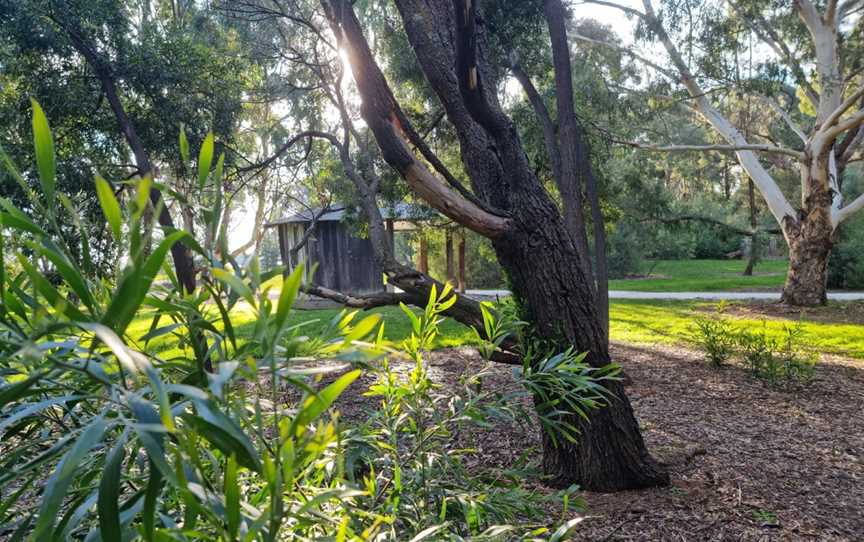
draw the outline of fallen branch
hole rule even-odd
[[[333,301],[350,308],[356,308],[366,310],[378,307],[385,306],[397,305],[401,303],[414,304],[418,301],[415,295],[404,293],[382,292],[359,296],[344,293],[321,286],[310,285],[302,287],[304,293]]]

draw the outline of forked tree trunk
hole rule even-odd
[[[533,338],[553,352],[571,348],[587,353],[586,362],[596,368],[610,364],[608,348],[594,300],[593,286],[586,272],[585,261],[556,206],[531,169],[515,127],[496,102],[494,94],[484,91],[485,66],[474,64],[476,50],[473,45],[474,6],[448,0],[396,0],[406,32],[429,83],[437,95],[458,135],[463,164],[476,194],[494,208],[506,211],[510,218],[487,230],[478,220],[456,213],[450,217],[490,238],[499,261],[508,276],[523,319],[529,322]],[[564,416],[582,431],[577,443],[543,437],[543,466],[555,486],[577,483],[587,490],[610,491],[667,484],[669,479],[649,455],[630,404],[620,383],[614,382],[608,385],[610,397],[608,406],[588,411],[588,421],[573,413]],[[406,179],[421,195],[442,212],[453,212],[446,201],[438,200],[429,186],[422,186],[421,166],[400,137],[398,105],[371,52],[351,6],[346,0],[321,0],[347,54],[363,103],[361,112],[381,148],[384,159]],[[366,195],[367,214],[377,214],[372,194]]]

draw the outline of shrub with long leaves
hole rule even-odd
[[[443,390],[429,378],[424,355],[437,336],[442,313],[456,300],[449,288],[433,294],[421,314],[402,307],[413,328],[411,337],[398,346],[386,343],[379,316],[343,312],[314,337],[304,335],[305,326],[288,324],[305,270],[300,265],[287,276],[276,299],[264,286],[273,273],[262,273],[255,258],[243,269],[228,257],[221,184],[224,157],[213,160],[214,140],[208,135],[198,154],[196,174],[204,228],[202,241],[184,231],[160,230],[147,217],[159,216],[149,197],[151,189],[172,192],[149,177],[113,184],[97,176],[94,183],[118,255],[116,281],[102,280],[92,271],[91,244],[68,197],[55,190],[56,169],[51,131],[42,109],[34,102],[33,126],[40,194],[34,190],[0,147],[4,169],[32,198],[27,212],[0,198],[0,475],[0,540],[281,541],[285,540],[564,539],[578,520],[567,519],[572,490],[551,494],[523,488],[521,481],[534,473],[521,464],[493,476],[474,476],[461,460],[471,451],[448,449],[449,440],[475,426],[529,419],[518,394],[483,390],[478,384],[490,368],[464,376],[456,390]],[[520,378],[532,394],[549,393],[550,414],[562,400],[570,407],[593,408],[600,398],[590,373],[570,351],[527,369]],[[331,407],[360,374],[362,367],[379,375],[368,391],[382,404],[367,420],[345,430]],[[198,288],[185,294],[167,261],[174,244],[183,243],[197,256]],[[487,311],[491,353],[507,328]],[[234,326],[238,311],[255,315],[252,331],[239,337]],[[550,501],[561,504],[561,524],[556,530],[547,514]],[[412,365],[404,380],[390,362],[407,356]],[[188,142],[181,129],[179,145],[184,164],[191,164]],[[158,343],[168,340],[177,346],[170,359],[159,354]],[[145,333],[134,332],[136,320],[150,319]],[[65,228],[79,228],[78,236],[62,235]],[[171,194],[179,205],[187,205],[180,195]]]
[[[212,137],[202,147],[198,162],[202,190],[209,185],[213,204],[206,215],[211,243],[200,244],[183,231],[164,231],[158,240],[146,220],[149,191],[157,186],[149,177],[124,184],[130,199],[124,209],[107,180],[94,180],[110,231],[123,255],[116,285],[97,280],[71,256],[72,249],[88,255],[87,235],[82,229],[78,248],[61,245],[60,229],[76,222],[60,215],[75,213],[65,196],[55,192],[54,145],[45,115],[34,101],[34,135],[41,194],[29,189],[33,214],[48,219],[38,222],[3,199],[0,215],[3,268],[0,285],[0,538],[12,540],[125,540],[136,537],[146,540],[275,540],[288,531],[307,538],[345,531],[344,514],[331,514],[355,493],[320,465],[337,440],[335,424],[325,415],[340,393],[360,374],[353,369],[319,392],[311,390],[302,371],[293,371],[298,355],[364,353],[352,344],[373,333],[377,318],[353,325],[345,317],[330,335],[309,342],[287,323],[300,284],[302,268],[290,274],[275,304],[261,287],[266,280],[254,261],[246,271],[214,258],[225,237],[219,226],[222,157],[211,173]],[[165,261],[172,244],[185,242],[204,263],[203,284],[196,292],[182,296]],[[195,329],[205,341],[180,349],[190,356],[165,361],[147,350],[148,343],[165,334],[187,339]],[[232,331],[232,313],[241,299],[257,316],[252,336],[241,344]],[[281,395],[286,385],[303,387],[307,392],[294,411],[288,411]],[[131,336],[128,329],[135,316],[152,313],[150,330],[142,337]],[[1,149],[6,172],[24,187],[29,185]],[[158,271],[165,271],[174,287],[153,286]],[[51,267],[60,278],[59,283],[45,280],[39,266]],[[22,272],[7,276],[5,262],[16,257]],[[26,246],[38,259],[20,256]],[[203,372],[205,359],[213,372]]]

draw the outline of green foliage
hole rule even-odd
[[[757,331],[747,330],[741,331],[738,336],[738,342],[744,364],[754,377],[766,381],[769,385],[790,387],[799,384],[806,384],[812,379],[818,357],[816,353],[804,347],[802,339],[803,331],[801,324],[783,326],[784,335],[778,340],[767,333],[764,325]]]
[[[712,366],[720,367],[726,364],[733,356],[739,356],[748,370],[755,378],[766,381],[769,385],[779,387],[791,387],[798,384],[806,384],[812,379],[818,356],[814,351],[803,346],[804,329],[800,322],[794,325],[784,324],[780,335],[768,331],[767,322],[763,321],[761,327],[752,326],[741,329],[736,329],[729,318],[723,316],[726,306],[721,302],[715,314],[710,317],[701,317],[696,320],[694,341],[704,351]]]
[[[644,262],[645,255],[643,242],[636,228],[627,223],[619,223],[607,238],[607,262],[610,279],[619,279],[638,274],[645,267]]]
[[[711,365],[718,368],[726,364],[730,357],[734,354],[735,336],[728,321],[722,318],[714,317],[703,317],[696,320],[694,324],[694,340],[705,353]]]
[[[828,286],[832,288],[853,289],[864,289],[864,217],[855,217],[845,224],[841,230],[840,238],[832,250],[828,265]]]
[[[380,406],[366,423],[345,432],[346,474],[366,489],[359,503],[369,514],[378,514],[385,520],[381,533],[392,539],[461,539],[468,537],[478,540],[525,539],[557,535],[543,522],[550,506],[560,506],[564,515],[570,507],[579,508],[582,502],[572,496],[573,488],[549,495],[524,489],[518,481],[521,477],[535,477],[539,475],[526,460],[505,470],[486,471],[472,466],[472,426],[491,430],[498,423],[523,423],[531,414],[523,409],[520,393],[483,389],[481,384],[490,367],[463,374],[455,387],[445,389],[430,379],[425,354],[433,344],[443,321],[441,313],[456,300],[447,285],[440,294],[433,289],[427,307],[418,315],[404,306],[403,311],[412,324],[411,335],[397,347],[411,359],[413,365],[406,375],[397,370],[386,357],[366,395],[380,399]],[[573,526],[566,522],[557,532],[559,539]],[[488,311],[491,330],[497,327]]]
[[[341,313],[314,335],[290,317],[303,273],[300,265],[284,280],[277,302],[270,299],[267,277],[254,260],[244,269],[218,256],[225,253],[218,164],[211,174],[204,155],[197,170],[204,172],[206,241],[200,244],[186,232],[165,231],[154,250],[146,250],[145,238],[153,229],[143,212],[150,190],[161,187],[147,178],[132,182],[135,196],[126,208],[103,193],[105,220],[120,220],[117,249],[122,255],[118,284],[96,278],[77,264],[51,223],[41,228],[6,201],[0,217],[0,395],[0,536],[41,540],[234,540],[330,539],[336,540],[464,538],[485,539],[563,539],[577,521],[566,521],[556,530],[548,525],[549,506],[560,505],[562,517],[581,503],[568,490],[554,494],[523,488],[521,481],[536,474],[526,462],[504,472],[474,472],[466,462],[471,447],[450,447],[456,435],[470,434],[469,426],[528,420],[518,395],[474,386],[484,373],[464,375],[457,390],[442,390],[429,378],[424,353],[437,342],[443,313],[455,300],[449,289],[433,294],[421,313],[405,310],[412,334],[396,347],[386,342],[378,314],[355,321],[356,313]],[[555,384],[570,379],[592,389],[595,384],[570,353],[546,360],[527,380],[584,409],[594,405]],[[368,392],[381,399],[381,408],[357,426],[342,427],[332,410],[336,401],[365,369],[378,378]],[[184,294],[166,261],[178,243],[195,252],[201,267],[199,287]],[[60,278],[55,285],[44,280],[34,265],[22,259],[19,272],[5,264],[10,254],[25,246],[40,251]],[[235,334],[236,313],[253,312],[253,327],[241,343]],[[160,356],[152,344],[169,335],[182,344],[173,357]],[[143,337],[132,336],[129,324],[149,312],[151,320]],[[414,365],[406,379],[390,363],[405,353]],[[160,269],[168,278],[168,286],[153,282]],[[329,385],[318,385],[327,375],[335,375]],[[312,363],[319,357],[336,362]]]

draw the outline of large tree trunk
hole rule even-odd
[[[829,153],[833,153],[833,148],[813,156],[809,154],[809,147],[802,169],[802,185],[804,189],[802,207],[798,214],[797,220],[785,220],[784,231],[789,249],[789,265],[781,299],[783,303],[798,306],[824,305],[827,301],[827,264],[833,244],[834,226],[832,219],[832,206],[835,196],[831,178],[837,171],[832,167]]]
[[[513,292],[524,311],[523,318],[530,322],[537,339],[562,350],[570,346],[589,353],[586,360],[592,366],[601,367],[611,363],[596,305],[579,301],[593,299],[589,284],[578,263],[577,251],[551,201],[540,191],[529,190],[520,195],[514,206],[520,224],[514,233],[493,242],[499,260],[509,275]],[[543,433],[543,468],[554,486],[563,487],[575,483],[586,489],[597,491],[609,491],[656,486],[668,483],[668,475],[658,467],[647,451],[630,403],[620,382],[614,382],[607,386],[612,397],[607,406],[589,411],[587,421],[572,413],[566,421],[579,427],[580,435],[575,443]]]
[[[820,210],[807,216],[788,234],[789,256],[789,265],[781,299],[783,303],[798,306],[807,306],[824,305],[827,301],[827,264],[833,244],[833,230],[827,210]]]
[[[506,211],[510,218],[506,221],[472,220],[442,200],[427,186],[417,184],[440,182],[420,175],[422,166],[409,152],[395,119],[402,119],[395,100],[370,51],[351,6],[343,0],[321,0],[346,52],[363,102],[361,113],[375,136],[384,157],[428,202],[461,224],[490,237],[498,259],[510,279],[512,290],[535,339],[559,352],[571,347],[587,353],[586,362],[597,368],[610,363],[606,340],[598,315],[592,284],[586,273],[586,253],[579,251],[553,201],[534,175],[513,124],[499,107],[493,93],[484,91],[485,65],[476,63],[473,27],[475,14],[472,5],[454,5],[448,0],[396,0],[406,32],[423,70],[457,132],[463,164],[476,194],[492,207]],[[590,411],[587,422],[574,413],[566,417],[582,431],[578,443],[570,443],[559,437],[557,446],[544,437],[544,467],[556,486],[577,483],[589,490],[609,491],[668,484],[668,475],[660,469],[647,452],[632,409],[620,383],[609,384],[610,405]],[[368,215],[378,213],[373,200],[365,201]],[[371,194],[360,195],[363,200],[371,199]],[[385,269],[389,276],[399,271]],[[370,225],[370,240],[375,237]]]

